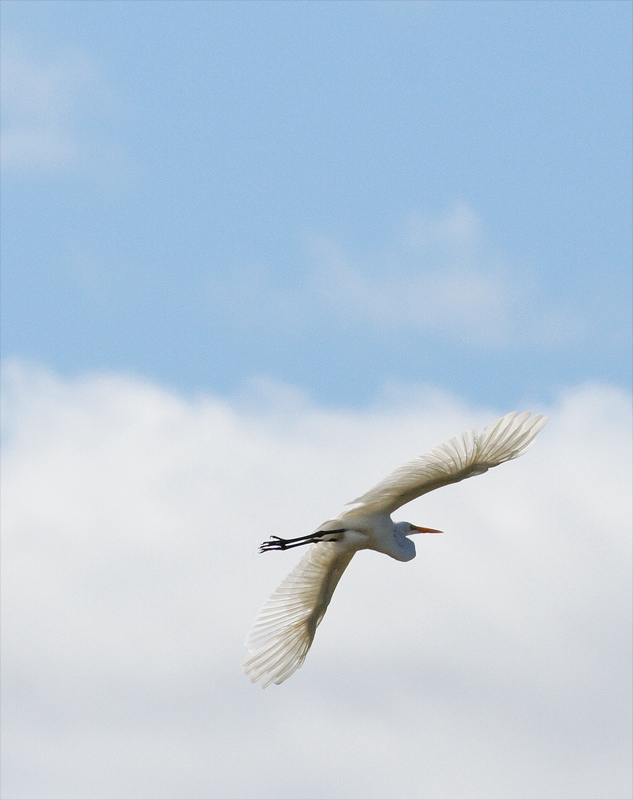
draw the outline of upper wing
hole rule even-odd
[[[352,558],[354,552],[342,552],[336,543],[324,542],[311,546],[300,562],[278,587],[261,609],[246,641],[249,654],[243,663],[244,672],[253,683],[261,679],[263,689],[271,683],[280,684],[301,666],[312,643],[316,629],[324,615],[338,581]]]
[[[547,417],[539,415],[530,417],[530,411],[519,414],[513,412],[488,425],[480,435],[475,431],[467,431],[431,451],[402,466],[366,493],[350,503],[360,505],[346,514],[351,515],[358,513],[391,513],[399,507],[421,495],[448,484],[457,482],[474,475],[482,474],[490,468],[522,455],[531,445],[535,437],[547,421]]]

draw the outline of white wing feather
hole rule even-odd
[[[372,513],[391,513],[404,504],[427,492],[484,472],[493,467],[522,455],[532,444],[537,434],[547,422],[547,417],[540,415],[530,416],[530,412],[519,413],[513,412],[488,425],[480,435],[475,431],[467,431],[414,460],[403,465],[366,493],[350,503],[359,506],[346,512],[341,517]]]
[[[342,551],[337,543],[324,542],[312,545],[306,554],[265,603],[247,637],[246,644],[249,654],[242,665],[245,673],[253,683],[261,680],[263,689],[271,683],[280,684],[296,671],[302,664],[312,643],[316,629],[324,615],[338,581],[352,558],[354,552]]]

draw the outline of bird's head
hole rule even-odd
[[[408,561],[413,559],[416,554],[415,543],[407,537],[417,533],[441,533],[442,531],[414,525],[408,522],[398,522],[393,525],[393,540],[389,549],[389,555],[398,560],[403,561]]]

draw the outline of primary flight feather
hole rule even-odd
[[[310,544],[310,548],[299,563],[274,592],[260,611],[246,641],[249,653],[243,664],[244,671],[253,683],[261,680],[262,688],[274,683],[280,684],[302,665],[337,584],[356,551],[370,548],[404,562],[415,558],[415,545],[407,536],[417,533],[441,533],[434,529],[419,527],[407,522],[394,523],[390,515],[401,506],[430,491],[484,472],[493,467],[522,455],[530,446],[547,421],[545,416],[513,412],[489,424],[480,435],[470,430],[402,466],[363,495],[350,503],[352,508],[320,526],[314,533],[293,539],[272,538],[260,546],[262,551],[287,549]]]

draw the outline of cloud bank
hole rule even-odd
[[[432,387],[416,387],[358,412],[320,408],[294,390],[267,383],[231,400],[208,396],[184,397],[127,376],[102,375],[67,381],[15,361],[4,374],[2,592],[3,792],[6,797],[159,798],[596,798],[621,798],[630,792],[631,543],[630,538],[630,397],[606,385],[588,385],[569,390],[548,410],[551,420],[528,455],[486,475],[426,496],[404,508],[398,517],[445,530],[444,536],[418,538],[418,559],[405,565],[371,552],[358,555],[340,583],[305,665],[285,684],[262,691],[240,673],[244,637],[260,605],[299,558],[296,552],[258,555],[257,544],[271,535],[292,536],[311,530],[399,464],[468,427],[480,427],[509,409],[472,408]]]

